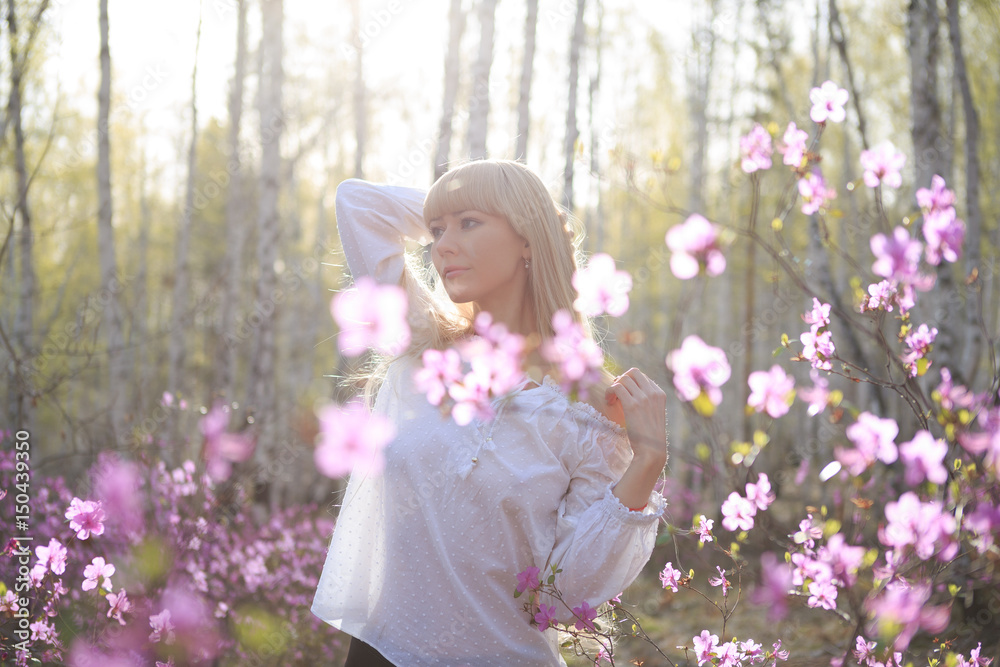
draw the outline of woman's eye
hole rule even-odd
[[[442,232],[441,228],[437,227],[430,229],[430,233],[433,239],[438,239]]]
[[[472,225],[467,225],[467,223],[478,224],[478,221],[474,219],[467,218],[462,220],[463,227],[467,227]]]

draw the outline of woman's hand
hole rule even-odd
[[[622,410],[625,417],[625,426],[633,454],[632,462],[612,491],[625,507],[638,511],[645,507],[667,459],[666,424],[666,396],[662,389],[635,367],[618,377],[606,391],[605,396],[611,411]]]
[[[666,393],[647,376],[636,368],[631,368],[615,380],[606,391],[605,397],[612,411],[619,404],[624,413],[626,430],[635,459],[644,464],[656,467],[658,472],[665,465],[667,457],[666,414]]]

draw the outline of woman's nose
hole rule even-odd
[[[454,233],[446,228],[441,233],[434,245],[435,250],[442,255],[454,253],[456,248],[455,237]]]

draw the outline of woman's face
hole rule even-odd
[[[432,260],[452,301],[458,303],[494,301],[498,297],[510,296],[517,285],[523,292],[526,276],[523,261],[531,255],[525,240],[517,234],[504,217],[475,210],[467,210],[446,214],[429,222],[429,229],[432,236]]]

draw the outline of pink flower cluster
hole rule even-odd
[[[855,423],[846,428],[847,437],[855,447],[851,449],[835,447],[835,457],[853,477],[860,475],[870,468],[877,460],[887,465],[897,461],[898,453],[895,439],[899,431],[897,423],[892,419],[882,419],[869,412],[863,412],[858,417]]]
[[[546,340],[541,347],[542,356],[557,367],[559,371],[561,390],[568,394],[578,394],[581,400],[587,400],[588,388],[600,380],[604,359],[604,353],[594,340],[585,335],[582,325],[576,321],[568,311],[561,309],[553,315],[552,324],[555,333],[554,337]]]
[[[895,572],[905,561],[906,555],[911,551],[921,561],[928,560],[936,555],[939,561],[946,562],[955,556],[959,546],[954,537],[959,527],[955,517],[946,509],[941,501],[922,502],[914,492],[908,490],[896,500],[888,503],[885,509],[886,525],[879,529],[879,538],[882,544],[893,549],[887,556],[887,573]]]
[[[783,144],[779,149],[783,156],[783,164],[790,166],[797,169],[803,167],[807,148],[808,134],[805,130],[798,129],[794,122],[790,122],[787,127],[782,139]]]
[[[943,260],[954,263],[960,257],[965,235],[965,223],[958,218],[954,208],[955,196],[954,192],[947,188],[944,179],[938,175],[932,177],[931,188],[920,188],[916,194],[917,201],[922,210],[924,218],[922,232],[927,243],[926,257],[928,264],[937,265]]]
[[[523,379],[522,365],[525,342],[523,336],[509,332],[502,323],[494,323],[489,313],[484,311],[479,313],[474,324],[476,335],[458,345],[458,350],[427,350],[423,356],[423,366],[414,373],[413,380],[418,390],[426,395],[432,405],[444,405],[446,396],[451,405],[448,410],[457,424],[466,425],[476,418],[486,421],[492,419],[495,414],[493,399],[510,391]],[[469,371],[463,371],[462,360],[469,364]]]
[[[726,268],[726,259],[719,246],[720,227],[710,222],[701,215],[692,214],[682,224],[672,227],[667,233],[665,239],[666,244],[671,251],[670,268],[675,277],[682,280],[693,278],[703,271],[710,276],[719,276]]]
[[[815,550],[815,540],[822,536],[822,530],[817,532],[811,516],[800,524],[800,531],[791,536],[796,543],[801,545],[801,551],[791,554],[792,570],[791,574],[792,584],[803,589],[808,594],[807,603],[809,607],[833,610],[837,608],[838,588],[853,586],[856,581],[858,571],[864,561],[865,547],[848,545],[842,533],[834,533],[826,544]]]
[[[799,193],[803,199],[802,214],[811,215],[816,213],[830,201],[836,198],[836,191],[828,185],[818,169],[807,174],[799,180],[797,185]]]
[[[930,328],[925,324],[921,324],[916,330],[909,333],[905,337],[906,351],[902,358],[904,366],[912,377],[916,377],[919,373],[919,362],[925,359],[932,348],[932,344],[938,333],[938,328]],[[930,367],[929,359],[923,369]]]
[[[206,461],[206,467],[209,474],[218,481],[224,481],[230,477],[233,463],[247,461],[253,453],[255,446],[255,439],[247,433],[228,433],[228,425],[230,417],[230,406],[222,402],[216,402],[213,407],[199,422],[199,427],[204,437],[203,455]]]
[[[891,142],[885,142],[869,150],[862,151],[860,158],[861,164],[864,170],[864,182],[868,187],[873,188],[883,184],[893,188],[899,188],[902,184],[902,178],[900,171],[905,164],[906,156],[895,148]]]
[[[748,383],[751,391],[746,404],[757,412],[764,412],[775,420],[787,414],[794,399],[795,393],[795,382],[793,377],[787,375],[780,365],[776,364],[768,371],[755,371],[748,376]]]
[[[708,662],[716,667],[740,667],[744,665],[752,665],[763,664],[769,660],[773,660],[772,667],[779,661],[784,661],[788,659],[789,654],[787,650],[782,649],[780,640],[773,645],[772,650],[765,652],[762,645],[751,639],[740,641],[734,640],[720,644],[718,635],[712,634],[707,630],[703,630],[699,635],[694,637],[692,641],[696,660],[699,667]]]
[[[803,315],[803,320],[810,325],[810,331],[800,334],[800,341],[803,345],[802,358],[808,361],[814,369],[828,371],[832,369],[831,359],[836,349],[832,339],[832,334],[828,329],[830,322],[830,304],[824,304],[814,297],[812,310]]]
[[[699,336],[691,335],[684,339],[680,348],[669,353],[666,358],[666,365],[673,373],[673,383],[680,397],[686,401],[694,401],[704,395],[712,405],[717,406],[721,403],[722,397],[721,387],[730,378],[731,370],[725,352],[721,349],[707,345]]]
[[[586,267],[577,270],[572,277],[572,283],[578,294],[573,306],[578,311],[590,317],[596,317],[605,313],[617,317],[623,315],[629,307],[628,294],[632,288],[632,279],[629,273],[616,268],[615,260],[607,253],[597,253],[590,258]]]
[[[943,631],[947,626],[951,610],[946,606],[934,606],[928,604],[932,589],[926,584],[913,585],[901,580],[895,580],[887,584],[880,595],[866,600],[865,608],[872,620],[868,627],[870,632],[889,635],[897,632],[893,648],[904,652],[917,630],[923,629],[934,633]],[[897,659],[897,665],[902,662]]]
[[[342,353],[348,356],[357,356],[372,348],[389,355],[398,355],[410,344],[411,333],[407,320],[408,303],[405,289],[395,285],[381,285],[368,276],[362,276],[357,280],[354,288],[340,293],[331,301],[331,312],[340,329],[338,344]]]
[[[720,508],[724,517],[722,521],[723,527],[732,532],[739,530],[746,531],[751,530],[754,525],[754,518],[758,510],[765,511],[774,500],[775,496],[772,492],[770,482],[766,473],[760,473],[757,483],[746,483],[746,497],[741,496],[738,492],[732,492]]]
[[[342,406],[332,404],[321,407],[317,412],[320,433],[318,446],[314,451],[314,461],[318,471],[327,477],[338,478],[354,472],[365,475],[378,475],[383,471],[385,464],[384,448],[396,437],[396,429],[393,423],[382,415],[370,413],[361,402],[354,400]]]
[[[670,588],[674,592],[678,592],[678,588],[682,577],[681,571],[674,568],[672,562],[667,562],[664,568],[658,575],[664,589]]]
[[[759,170],[765,170],[770,168],[772,164],[771,156],[773,151],[771,136],[761,124],[757,123],[748,134],[740,138],[740,148],[742,156],[741,167],[744,172],[749,174]]]
[[[83,501],[74,497],[64,516],[69,522],[71,530],[75,531],[77,539],[86,540],[92,535],[98,536],[104,534],[104,523],[105,513],[99,501]]]

